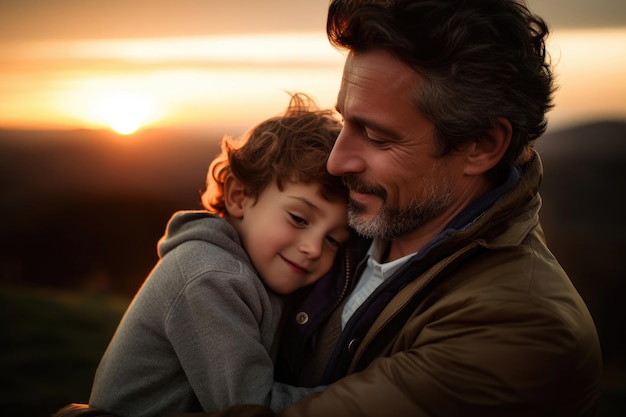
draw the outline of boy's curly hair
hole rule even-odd
[[[244,184],[246,194],[257,198],[267,185],[275,180],[279,189],[283,190],[283,181],[314,183],[320,183],[322,196],[329,201],[346,198],[346,190],[340,177],[333,176],[326,171],[326,163],[335,141],[342,127],[333,110],[320,110],[310,97],[302,93],[294,93],[291,98],[285,113],[260,123],[237,140],[227,136],[223,138],[221,145],[221,153],[214,159],[209,168],[206,183],[206,190],[202,193],[201,200],[205,209],[222,217],[227,214],[224,199],[224,181],[230,172]]]

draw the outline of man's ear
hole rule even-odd
[[[242,218],[244,211],[244,202],[248,196],[246,195],[243,183],[232,174],[228,174],[225,179],[224,184],[224,197],[225,207],[230,217],[237,218]]]
[[[503,118],[499,118],[485,137],[473,143],[468,153],[465,174],[470,175],[481,175],[493,168],[501,159],[508,148],[512,137],[512,127],[508,119]]]

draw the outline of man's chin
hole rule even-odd
[[[373,215],[367,215],[361,212],[356,212],[350,209],[348,217],[348,225],[352,228],[360,235],[367,238],[373,238],[380,233],[380,220],[377,216]]]

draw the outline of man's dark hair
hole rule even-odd
[[[388,51],[412,68],[423,78],[424,83],[414,96],[414,104],[433,124],[442,156],[468,143],[485,136],[500,118],[508,119],[513,129],[512,140],[509,148],[492,174],[524,159],[534,140],[545,132],[547,125],[545,114],[552,107],[553,79],[545,45],[548,29],[544,21],[530,12],[524,4],[513,0],[335,0],[330,3],[326,32],[333,46],[356,53],[377,49]]]

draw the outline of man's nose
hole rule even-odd
[[[327,169],[330,174],[338,176],[346,175],[359,172],[363,170],[363,160],[360,154],[363,144],[359,142],[350,128],[344,126],[336,140],[327,162]]]

